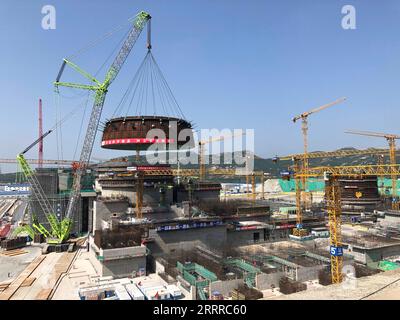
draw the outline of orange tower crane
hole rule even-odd
[[[293,234],[296,236],[304,236],[308,234],[307,230],[302,228],[303,215],[301,203],[301,180],[307,177],[309,167],[306,174],[300,163],[304,154],[294,154],[286,156],[273,158],[275,162],[279,160],[285,161],[286,160],[293,160],[293,166],[289,169],[292,169],[295,177],[296,205],[296,228],[293,229]],[[380,149],[370,148],[363,150],[343,150],[323,152],[313,152],[308,154],[308,159],[329,158],[337,158],[349,156],[368,155],[378,155],[378,163],[379,168],[383,168],[383,164],[382,159],[386,154],[390,154],[390,149]],[[297,174],[302,171],[301,175]]]
[[[308,158],[308,117],[312,114],[319,112],[327,108],[339,104],[347,99],[344,97],[332,102],[313,109],[294,117],[292,120],[295,124],[300,118],[302,121],[302,131],[303,137],[304,151],[302,160],[302,164],[303,172],[307,173],[309,165]],[[302,190],[307,190],[307,180],[306,176],[301,178],[302,186]],[[298,230],[302,228],[301,226],[298,226]],[[306,200],[305,202],[306,207],[308,206]]]
[[[389,156],[391,165],[396,165],[396,139],[400,139],[399,135],[383,133],[379,133],[366,131],[359,131],[349,130],[344,133],[360,135],[385,138],[388,142],[389,146]],[[396,173],[392,170],[391,175],[390,173],[392,185],[392,210],[399,210],[399,204],[397,192],[397,177]]]
[[[330,244],[331,266],[332,283],[338,283],[342,282],[343,278],[342,270],[344,249],[343,246],[341,232],[341,201],[339,177],[362,177],[381,176],[400,175],[400,165],[390,165],[370,165],[326,167],[310,167],[306,175],[302,170],[294,174],[296,179],[305,175],[308,177],[323,177],[326,182],[325,187],[326,203],[328,215],[330,234]]]

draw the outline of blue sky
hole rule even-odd
[[[310,150],[333,150],[341,147],[352,146],[361,148],[373,146],[386,147],[385,140],[344,134],[345,129],[356,129],[400,133],[398,126],[399,112],[400,42],[397,32],[400,28],[400,2],[395,0],[378,1],[288,0],[265,1],[247,0],[195,0],[112,1],[2,0],[0,6],[0,37],[2,41],[0,56],[2,74],[0,78],[2,122],[0,139],[1,157],[11,158],[37,138],[37,99],[42,96],[44,107],[44,129],[52,127],[57,116],[52,83],[58,72],[62,59],[126,20],[142,9],[152,14],[153,53],[186,117],[195,122],[198,128],[255,128],[256,153],[262,156],[283,155],[302,151],[301,123],[292,124],[291,117],[346,95],[348,101],[310,117]],[[142,34],[120,74],[110,89],[105,106],[103,119],[112,114],[138,65],[145,55],[145,34]],[[93,74],[122,37],[123,32],[86,53],[75,62]],[[63,158],[71,159],[74,153],[84,107],[62,127],[62,140]],[[85,100],[80,92],[66,90],[60,100],[60,111],[63,116]],[[344,30],[341,26],[341,7],[346,4],[355,5],[357,15],[357,30]],[[57,30],[42,30],[41,25],[41,8],[48,4],[56,6]],[[44,152],[47,159],[57,158],[56,134],[46,138]],[[100,149],[99,134],[92,156],[103,158],[116,156],[122,153]],[[37,158],[37,149],[31,151],[26,157]]]

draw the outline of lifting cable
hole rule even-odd
[[[169,93],[170,98],[172,99],[176,107],[179,112],[180,116],[184,119],[185,119],[185,117],[180,107],[167,82],[159,66],[154,58],[152,54],[150,55],[153,62],[157,69],[158,73],[163,81],[165,86]]]
[[[132,106],[135,106],[135,111],[134,115],[157,115],[158,111],[157,105],[159,104],[163,113],[167,116],[176,116],[185,119],[185,117],[176,99],[152,53],[149,49],[146,55],[133,77],[128,86],[116,108],[112,116],[113,117],[124,114],[125,119],[128,116]]]
[[[77,140],[75,146],[74,153],[72,159],[75,160],[76,155],[80,139],[83,127],[84,121],[86,114],[87,109],[90,95],[90,92],[88,92],[84,108],[83,113],[81,120],[80,127],[78,134]]]
[[[59,137],[59,128],[61,128],[61,125],[59,125],[59,121],[60,122],[58,117],[59,115],[59,96],[56,92],[54,96],[55,112],[55,121],[56,141],[57,159],[58,160],[60,160],[60,156],[59,143],[60,142]]]
[[[56,160],[61,160],[59,157],[61,151],[58,145],[59,140],[58,131],[61,127],[67,120],[81,109],[82,109],[82,103],[79,104],[73,108],[73,110],[66,114],[63,118],[59,119],[58,118],[59,114],[56,109],[56,123],[48,130],[51,131],[56,131],[57,147],[57,153],[58,159]],[[86,110],[87,103],[89,99],[90,94],[88,94],[88,98],[86,100],[85,105],[86,103],[85,110]]]
[[[71,115],[76,112],[75,111],[66,116],[65,118],[59,121],[60,113],[60,104],[59,97],[61,96],[64,98],[72,99],[73,98],[81,98],[86,96],[83,114],[80,123],[80,128],[78,134],[77,140],[75,146],[73,157],[72,159],[75,159],[78,150],[79,142],[82,132],[85,118],[87,110],[88,103],[91,92],[83,92],[82,94],[78,94],[73,97],[70,97],[60,94],[59,90],[56,90],[56,102],[55,100],[56,108],[56,123],[55,127],[57,131],[56,133],[57,145],[57,154],[58,160],[63,159],[62,137],[62,133],[61,124]],[[123,41],[126,37],[129,31],[129,29],[118,42],[103,63],[99,68],[94,75],[96,77],[101,71],[117,50],[121,45]],[[115,32],[107,33],[108,37],[109,37]],[[74,92],[76,92],[76,89],[68,88]],[[123,28],[122,27],[118,27],[118,31]],[[73,56],[77,57],[77,54]],[[60,131],[60,133],[57,132]]]
[[[84,104],[84,109],[82,117],[80,123],[80,128],[78,134],[77,140],[75,146],[73,157],[75,159],[77,151],[79,145],[79,141],[82,133],[84,121],[87,110],[88,103],[91,92],[83,92],[82,94],[78,94],[73,97],[70,97],[60,94],[59,90],[56,90],[56,98],[55,102],[56,108],[56,123],[55,127],[57,131],[56,133],[57,145],[57,154],[58,160],[63,159],[62,136],[62,132],[61,125],[69,116],[73,114],[76,110],[67,115],[64,119],[59,120],[60,114],[60,104],[59,97],[67,98],[69,99],[86,97]],[[115,53],[120,46],[124,39],[128,35],[129,29],[114,47],[114,48],[96,72],[94,76],[96,77]],[[107,37],[109,37],[115,32],[107,33]],[[75,92],[77,90],[68,88]],[[123,28],[119,27],[118,31]],[[73,56],[74,58],[77,54]],[[60,131],[60,133],[57,132]]]
[[[98,45],[104,41],[112,36],[112,35],[128,26],[130,24],[136,19],[136,15],[132,17],[131,17],[125,22],[115,27],[108,32],[104,34],[100,37],[92,41],[88,42],[85,46],[78,50],[74,53],[72,55],[68,56],[68,60],[72,60]]]

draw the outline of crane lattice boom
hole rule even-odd
[[[107,92],[110,85],[117,76],[145,25],[152,18],[149,14],[143,11],[138,14],[133,22],[133,25],[111,66],[106,74],[105,79],[102,83],[97,80],[89,74],[71,62],[65,59],[55,83],[55,87],[62,86],[91,90],[96,91],[95,96],[94,103],[88,125],[80,156],[79,165],[74,175],[73,185],[70,198],[66,212],[66,217],[71,218],[75,212],[76,206],[80,197],[81,178],[89,162],[101,116]],[[60,78],[66,63],[94,83],[93,85],[85,85],[59,82]]]
[[[294,173],[296,179],[304,177],[324,177],[328,182],[325,189],[327,204],[330,233],[331,257],[331,265],[332,283],[340,283],[343,277],[341,272],[343,263],[343,249],[341,239],[341,215],[340,192],[340,187],[337,179],[342,176],[351,177],[357,177],[380,176],[400,175],[400,165],[389,165],[370,165],[348,166],[335,166],[331,167],[325,166],[308,168],[307,172],[300,170]]]

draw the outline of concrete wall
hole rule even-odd
[[[123,200],[117,201],[108,202],[100,200],[96,200],[93,204],[93,231],[102,229],[103,221],[107,221],[115,214],[118,216],[124,215],[127,210],[128,206],[128,202]]]
[[[243,279],[233,279],[235,280],[218,281],[212,282],[210,285],[211,293],[214,291],[218,291],[223,295],[227,296],[233,290],[238,288],[240,284],[244,284]]]
[[[165,273],[165,266],[157,260],[155,260],[155,271],[157,274],[160,273]]]
[[[219,200],[220,195],[220,191],[216,190],[211,190],[209,191],[193,191],[193,200],[208,200],[215,201]],[[177,194],[177,202],[179,203],[183,201],[188,201],[189,197],[188,196],[188,192],[186,191],[178,191]]]
[[[260,241],[264,241],[264,229],[261,229],[257,230],[248,230],[234,231],[228,230],[227,233],[227,239],[228,243],[232,245],[233,247],[237,246],[241,246],[250,244],[254,244],[254,234],[258,232]]]
[[[140,269],[146,270],[146,256],[124,259],[106,261],[102,262],[102,272],[101,276],[112,276],[116,278],[119,277],[126,277],[131,276],[135,277]]]
[[[143,244],[142,246],[126,247],[122,248],[106,249],[100,249],[99,255],[105,260],[103,261],[110,260],[120,259],[127,258],[131,258],[135,257],[144,256],[146,255],[146,248]]]
[[[395,245],[378,248],[370,249],[365,249],[349,245],[346,253],[353,255],[355,261],[360,263],[367,264],[385,259],[392,256],[400,255],[400,243]]]
[[[234,230],[227,230],[227,239],[228,243],[234,246],[242,246],[257,243],[261,243],[283,241],[288,239],[289,234],[289,230],[282,229],[282,230],[276,229],[278,230],[266,230],[264,238],[264,229],[259,229],[257,230],[242,230],[238,231]],[[259,242],[254,242],[254,233],[259,233]]]
[[[259,243],[280,241],[286,239],[286,230],[274,230],[275,237],[270,237],[270,241],[264,241],[264,229],[254,230],[232,231],[227,231],[227,226],[220,226],[218,227],[204,228],[181,230],[173,231],[157,232],[154,230],[150,230],[149,237],[155,238],[155,243],[149,243],[148,247],[153,254],[168,253],[180,250],[192,250],[194,247],[199,245],[220,252],[227,246],[232,247],[237,247],[252,244],[254,244],[254,233],[259,233],[260,239]]]
[[[323,265],[315,265],[317,266],[307,267],[301,267],[297,269],[297,281],[301,282],[318,279],[318,275],[320,270],[324,269],[326,267]]]
[[[263,273],[256,275],[256,288],[260,290],[262,290],[271,289],[271,285],[274,285],[275,288],[279,287],[279,280],[284,276],[284,272],[277,272],[268,274]]]
[[[140,256],[132,258],[127,258],[115,260],[99,261],[93,248],[91,248],[91,253],[89,256],[89,260],[95,269],[97,274],[103,277],[107,276],[111,276],[115,278],[127,277],[131,276],[135,277],[141,268],[146,272],[146,256]]]
[[[216,227],[192,229],[171,231],[157,232],[154,230],[150,230],[149,237],[153,237],[155,239],[155,243],[149,243],[148,247],[153,254],[161,253],[169,253],[181,250],[191,250],[200,245],[201,246],[215,250],[219,252],[223,249],[226,244],[226,226],[216,226]]]
[[[393,256],[400,255],[400,245],[394,245],[396,246],[385,247],[367,251],[367,259],[366,263],[375,262],[379,261],[386,258]]]
[[[354,251],[354,250],[353,246],[349,245],[347,249],[344,249],[344,252],[353,256],[355,261],[360,263],[364,264],[368,263],[366,261],[366,257],[365,250],[360,250],[363,252]]]
[[[130,204],[136,204],[136,192],[135,187],[129,188],[117,188],[119,187],[111,188],[107,188],[103,187],[101,192],[102,196],[109,197],[116,196],[118,195],[128,197]],[[143,200],[144,205],[154,206],[159,204],[161,199],[161,193],[159,192],[159,188],[148,187],[144,187]],[[168,205],[173,202],[173,192],[170,188],[165,191],[165,203]]]

